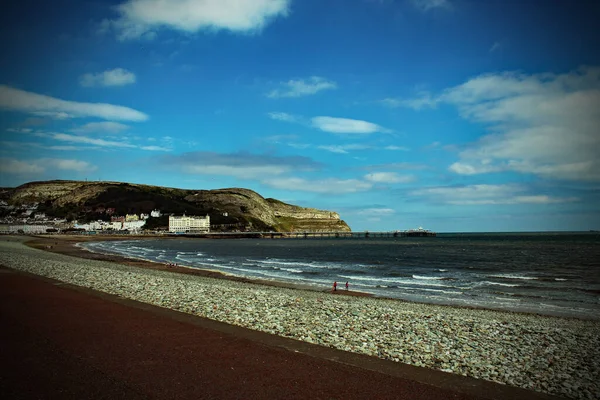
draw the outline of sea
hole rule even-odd
[[[310,287],[316,290],[329,290],[336,281],[340,290],[344,290],[347,281],[350,290],[370,293],[375,296],[424,303],[441,304],[600,320],[600,232],[564,233],[539,233],[449,233],[427,238],[325,238],[299,239],[203,239],[187,238],[163,240],[159,239],[91,242],[82,244],[87,250],[201,269],[217,270],[227,274],[263,280],[269,280]]]

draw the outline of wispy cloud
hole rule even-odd
[[[502,46],[503,47],[501,42],[497,41],[493,43],[489,50],[490,54],[491,53],[501,50]]]
[[[387,98],[380,101],[380,103],[388,107],[393,108],[405,107],[414,109],[415,110],[420,110],[426,108],[433,108],[439,103],[439,99],[432,97],[431,93],[424,91],[420,91],[416,97],[410,98]]]
[[[344,134],[369,134],[377,132],[390,132],[390,130],[379,125],[367,121],[343,118],[338,118],[326,116],[320,116],[311,118],[312,126],[318,129],[326,132]]]
[[[127,121],[144,121],[148,119],[147,115],[131,108],[115,105],[103,103],[89,103],[69,101],[12,88],[4,85],[0,85],[0,108],[40,115],[56,117],[59,116],[66,118],[70,117],[75,118],[94,117],[108,120]]]
[[[57,169],[70,171],[83,172],[93,171],[97,169],[97,167],[85,161],[70,159],[42,159],[41,163]]]
[[[271,112],[267,114],[271,119],[280,121],[289,122],[300,122],[301,118],[297,116],[288,113],[282,112]]]
[[[287,16],[291,0],[205,0],[201,1],[195,0],[166,1],[160,0],[129,0],[114,8],[119,15],[115,20],[104,20],[100,31],[114,30],[119,40],[126,40],[155,37],[158,30],[163,29],[170,29],[188,33],[204,30],[216,31],[221,30],[227,30],[235,32],[257,32],[277,17]]]
[[[369,182],[353,179],[339,179],[335,178],[319,179],[307,179],[295,177],[280,177],[264,179],[260,182],[274,188],[282,190],[310,192],[327,194],[331,193],[336,194],[361,192],[371,189],[373,185]]]
[[[110,121],[104,121],[100,122],[91,122],[77,128],[71,129],[71,132],[80,133],[94,133],[115,134],[119,133],[125,130],[129,129],[129,126],[121,123]]]
[[[210,152],[190,152],[185,154],[162,156],[159,160],[160,164],[172,168],[176,168],[185,173],[204,175],[221,175],[234,177],[242,179],[259,179],[269,176],[280,175],[294,171],[311,171],[321,168],[320,164],[306,157],[299,156],[289,157],[280,157],[264,154],[260,155],[243,152],[226,154]]]
[[[409,0],[413,5],[420,10],[425,12],[436,9],[442,8],[450,8],[451,4],[449,0]]]
[[[385,150],[394,151],[409,151],[410,149],[410,148],[402,146],[390,145],[384,147]]]
[[[360,215],[372,217],[387,217],[392,215],[396,213],[397,212],[393,209],[389,208],[366,208],[368,209],[364,209],[356,211],[356,215]]]
[[[0,158],[0,172],[7,174],[38,174],[44,172],[44,168],[38,165],[34,162],[28,161],[21,161],[16,159],[10,158]]]
[[[59,159],[45,158],[37,160],[20,160],[12,158],[0,158],[0,172],[9,174],[22,175],[38,175],[42,174],[48,170],[55,169],[66,171],[83,172],[96,171],[97,167],[85,161],[70,159]]]
[[[424,164],[409,163],[405,162],[401,162],[399,163],[393,163],[377,164],[361,167],[361,169],[366,170],[378,170],[382,169],[391,170],[389,169],[396,170],[425,170],[431,168]]]
[[[78,143],[92,145],[101,147],[120,148],[135,148],[138,146],[125,142],[108,140],[92,138],[84,136],[80,136],[72,135],[61,133],[53,133],[48,135],[53,139],[58,141],[62,141],[72,143]]]
[[[169,151],[173,150],[167,147],[151,145],[152,146],[142,146],[138,147],[142,150],[149,151]]]
[[[507,184],[493,185],[482,184],[478,185],[461,186],[443,187],[431,187],[414,190],[409,193],[412,196],[421,197],[430,202],[458,205],[479,205],[502,204],[540,204],[561,203],[579,201],[574,197],[554,197],[543,194],[528,193],[527,188],[521,185],[513,184]]]
[[[135,83],[136,81],[136,77],[134,73],[121,68],[115,68],[117,69],[108,70],[98,73],[87,73],[81,76],[79,80],[81,86],[87,87],[102,86],[122,86]]]
[[[280,88],[273,90],[267,94],[267,97],[272,98],[292,98],[313,95],[321,91],[335,89],[337,88],[337,84],[334,82],[321,77],[314,76],[307,79],[288,80],[290,81],[280,83]]]
[[[363,144],[348,144],[344,145],[321,145],[317,146],[318,149],[325,150],[334,153],[342,154],[346,154],[350,151],[357,150],[365,150],[371,148],[371,146]]]
[[[393,172],[376,172],[365,175],[365,179],[370,182],[382,184],[401,183],[408,183],[412,182],[416,180],[415,176],[411,175],[401,175],[397,173]]]

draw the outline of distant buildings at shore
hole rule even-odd
[[[169,218],[169,232],[174,233],[206,233],[210,231],[210,218],[208,214],[206,217],[188,216],[185,215],[181,216],[174,216],[170,215]]]

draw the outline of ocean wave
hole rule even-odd
[[[423,291],[440,293],[449,294],[455,294],[460,295],[464,294],[463,292],[453,291],[437,289],[420,288],[419,291]]]
[[[528,280],[535,280],[539,279],[537,277],[533,277],[521,275],[516,275],[504,274],[502,275],[488,275],[488,277],[494,278],[505,279],[509,279]]]
[[[496,299],[507,301],[519,302],[522,300],[517,298],[515,299],[516,298],[500,297],[493,297]]]
[[[260,260],[250,259],[245,259],[247,261],[259,264],[276,265],[298,266],[302,266],[314,268],[322,268],[324,269],[333,267],[329,264],[320,264],[312,262],[301,262],[289,261],[277,259]]]
[[[422,280],[446,280],[449,278],[443,277],[433,277],[416,275],[412,275],[412,278]]]
[[[496,282],[489,281],[485,281],[481,284],[493,285],[511,287],[518,287],[521,285],[515,284],[511,284]]]
[[[422,286],[437,287],[443,287],[454,288],[455,286],[451,285],[447,285],[442,283],[432,282],[427,281],[423,282],[413,280],[393,278],[379,277],[367,277],[351,275],[338,275],[341,277],[347,279],[351,281],[368,282],[382,282],[379,286],[383,286],[387,284],[402,285]]]
[[[438,269],[438,272],[446,272],[449,270],[445,269]]]

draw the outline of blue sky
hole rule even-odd
[[[337,211],[353,230],[397,230],[421,226],[442,232],[492,231],[585,230],[600,229],[600,30],[596,29],[600,11],[598,1],[342,0],[149,0],[101,1],[59,0],[47,4],[25,0],[0,15],[1,50],[0,77],[0,186],[15,186],[32,180],[65,179],[122,181],[194,189],[242,187],[294,204]]]

